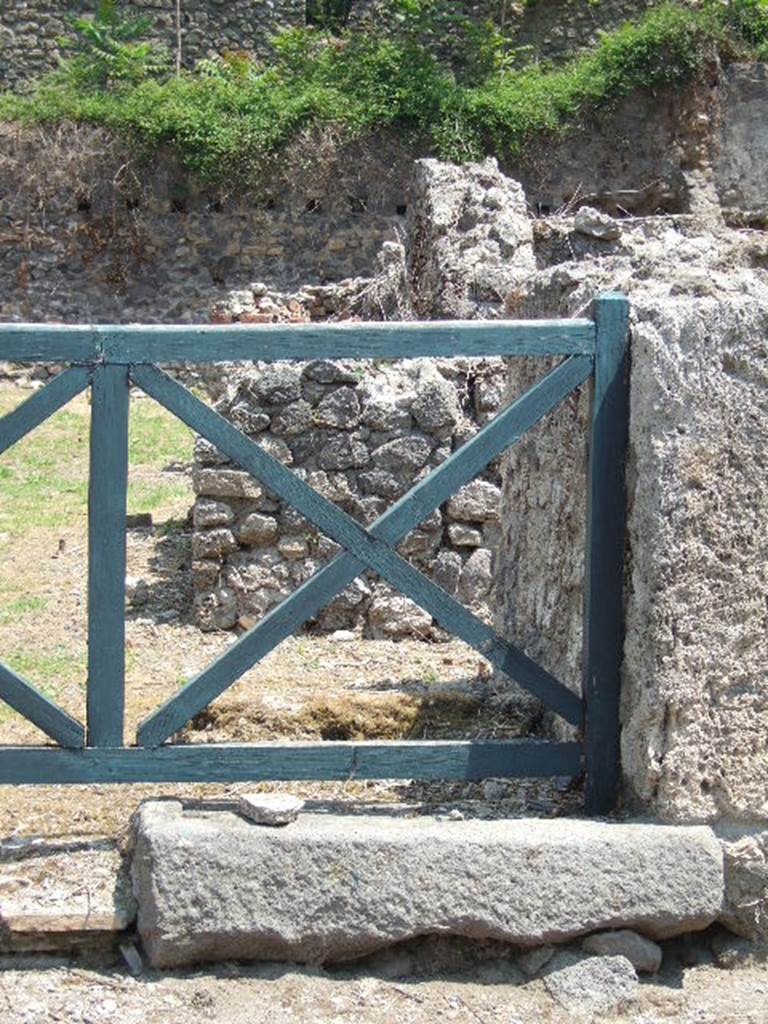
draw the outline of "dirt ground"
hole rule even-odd
[[[0,955],[0,1024],[97,1024],[114,1021],[124,1024],[249,1024],[295,1022],[382,1024],[389,1021],[471,1024],[566,1024],[578,1020],[553,1003],[541,980],[527,981],[518,970],[510,950],[480,955],[444,940],[426,939],[343,969],[228,964],[181,973],[130,973],[115,951],[67,957]],[[462,644],[321,639],[297,636],[284,643],[184,731],[187,742],[292,739],[506,737],[525,733],[531,721],[493,695],[488,664]],[[0,656],[82,721],[85,711],[87,400],[80,398],[0,461]],[[411,802],[432,809],[450,805],[470,815],[557,814],[577,812],[580,796],[561,780],[493,781],[489,784],[365,782],[315,784],[174,786],[0,787],[0,905],[23,889],[31,903],[49,909],[69,900],[73,891],[110,888],[112,875],[90,868],[75,873],[51,865],[70,863],[74,851],[118,865],[133,811],[147,796],[172,795],[186,799],[230,799],[243,789],[280,788],[312,798]],[[128,530],[128,574],[144,581],[141,600],[128,604],[126,741],[131,743],[137,723],[234,641],[230,634],[203,634],[192,624],[189,576],[190,435],[171,434],[168,421],[139,402],[139,431],[134,440],[139,463],[132,469],[129,512],[153,512],[153,525]],[[768,969],[745,959],[733,971],[719,968],[704,946],[692,955],[670,948],[663,975],[642,984],[639,996],[616,1017],[598,1018],[644,1024],[768,1024]],[[43,736],[8,708],[0,708],[0,744],[41,743]],[[0,381],[0,413],[12,408],[30,392]],[[70,456],[65,470],[57,469],[55,450],[63,445]]]
[[[551,999],[541,980],[526,981],[507,959],[488,960],[465,969],[441,962],[440,952],[430,950],[433,969],[420,970],[418,965],[400,977],[397,960],[393,953],[353,968],[332,970],[271,964],[251,966],[226,963],[214,968],[182,973],[146,973],[136,978],[117,966],[70,962],[48,958],[0,959],[0,1019],[5,1024],[100,1024],[113,1021],[128,1024],[306,1024],[435,1024],[439,1021],[472,1024],[582,1024],[587,1018],[566,1012]],[[709,965],[685,967],[676,962],[661,974],[642,983],[637,997],[616,1013],[594,1017],[600,1024],[764,1024],[768,1019],[768,973],[763,966],[746,965],[732,971]]]
[[[499,700],[488,700],[490,665],[460,641],[444,643],[337,640],[298,636],[288,639],[194,721],[181,738],[187,742],[244,742],[274,740],[512,737],[528,730],[529,720]],[[81,395],[0,459],[0,657],[81,721],[85,717],[87,560],[88,401]],[[152,513],[152,525],[128,528],[128,576],[142,583],[126,611],[126,743],[134,742],[136,725],[237,638],[231,633],[202,633],[193,623],[190,575],[191,531],[188,515],[193,499],[190,476],[193,435],[157,405],[136,394],[132,396],[128,514]],[[141,800],[154,795],[225,798],[253,785],[172,786],[0,787],[0,836],[60,839],[95,837],[124,838],[131,814]],[[486,798],[481,787],[350,782],[277,786],[311,797],[436,802]],[[556,813],[564,798],[550,780],[496,784],[494,813],[524,812]],[[0,710],[0,743],[47,743],[40,731],[4,706]],[[0,414],[29,397],[29,383],[0,381]]]

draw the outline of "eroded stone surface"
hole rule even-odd
[[[184,813],[177,802],[146,804],[137,819],[132,875],[139,906],[138,929],[153,965],[160,966],[229,958],[316,961],[349,959],[416,935],[435,932],[505,940],[531,947],[605,928],[628,926],[658,938],[706,927],[717,915],[722,899],[722,858],[718,842],[707,827],[673,828],[639,824],[613,824],[568,820],[447,821],[305,813],[286,830],[258,829],[230,812]]]
[[[588,1016],[597,1013],[606,1013],[619,1007],[633,998],[638,988],[638,980],[632,964],[623,956],[599,956],[585,958],[573,953],[564,952],[557,955],[548,967],[544,982],[552,997],[566,1010]]]
[[[285,826],[297,820],[299,814],[304,807],[305,801],[291,794],[277,793],[254,793],[240,794],[238,801],[238,811],[250,820],[258,824],[269,826]]]

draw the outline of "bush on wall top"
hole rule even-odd
[[[201,62],[192,70],[173,76],[163,55],[143,37],[151,29],[146,19],[122,19],[112,0],[103,0],[93,20],[77,19],[74,51],[57,71],[42,78],[30,95],[0,95],[0,119],[40,123],[70,120],[105,125],[148,153],[163,145],[174,148],[187,166],[208,180],[252,180],[266,160],[308,127],[333,124],[349,139],[392,126],[419,136],[422,146],[450,160],[519,153],[535,134],[565,132],[587,112],[639,88],[652,89],[691,78],[715,57],[768,57],[768,0],[711,0],[695,9],[673,1],[651,9],[641,19],[602,36],[596,47],[556,67],[524,62],[504,35],[492,25],[471,23],[443,0],[391,0],[392,17],[378,28],[335,33],[319,27],[287,30],[274,39],[274,59],[259,64],[240,52]]]

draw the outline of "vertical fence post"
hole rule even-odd
[[[90,441],[88,620],[87,745],[91,747],[119,747],[123,745],[125,650],[125,582],[126,560],[125,535],[128,456],[128,416],[129,394],[128,370],[126,366],[98,365],[93,376]]]
[[[584,636],[585,761],[586,773],[585,806],[588,814],[606,814],[616,806],[620,777],[619,719],[620,675],[623,653],[623,584],[626,506],[625,475],[629,406],[627,371],[628,365],[627,341],[629,302],[622,294],[605,294],[595,299],[596,345],[594,384],[592,402],[587,494],[587,526],[585,572]]]

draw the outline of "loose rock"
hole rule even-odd
[[[622,956],[628,960],[639,973],[655,973],[659,970],[662,960],[662,949],[657,944],[632,930],[625,929],[600,933],[589,936],[582,942],[582,949],[589,954],[607,957]]]
[[[623,956],[581,957],[577,954],[562,952],[551,961],[544,979],[545,985],[554,999],[567,1011],[582,1014],[604,1013],[617,1009],[635,996],[639,985],[636,973],[631,963]]]
[[[240,813],[258,824],[273,826],[284,826],[297,820],[299,813],[303,809],[305,801],[293,795],[278,793],[274,794],[256,793],[240,794],[238,802],[238,809]]]
[[[576,214],[574,220],[574,229],[579,233],[607,241],[618,239],[622,232],[621,227],[615,219],[602,212],[590,207],[582,207]]]

